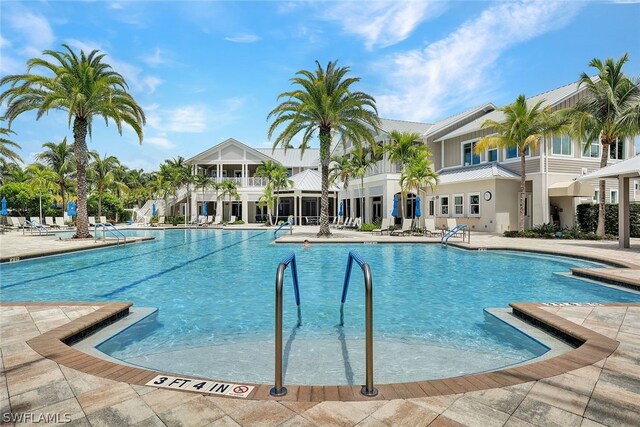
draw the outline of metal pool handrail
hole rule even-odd
[[[372,279],[371,271],[369,265],[365,262],[361,256],[354,251],[349,252],[341,301],[340,316],[340,325],[344,326],[344,304],[346,299],[354,259],[362,269],[364,276],[365,293],[366,345],[366,379],[365,384],[361,389],[361,393],[366,396],[371,397],[378,395],[378,391],[373,385],[373,322]]]
[[[283,287],[284,273],[288,265],[291,265],[291,269],[296,303],[297,307],[298,321],[297,327],[301,326],[301,318],[300,299],[297,270],[295,254],[292,252],[282,260],[277,268],[275,290],[276,290],[275,307],[275,385],[270,391],[271,396],[282,396],[286,394],[287,390],[283,385],[282,356],[282,335],[283,313]]]
[[[452,229],[446,232],[443,236],[441,240],[441,244],[446,247],[448,243],[449,238],[460,232],[464,233],[463,234],[463,243],[465,240],[465,235],[468,231],[469,233],[469,244],[470,242],[470,232],[467,228],[466,224],[459,224]]]
[[[109,222],[99,223],[95,224],[94,229],[94,242],[97,241],[97,232],[99,227],[101,227],[103,231],[103,240],[105,240],[105,235],[107,231],[117,239],[117,245],[121,244],[120,243],[121,236],[125,245],[126,245],[126,236],[119,229]]]
[[[274,232],[274,239],[276,236],[278,231],[279,231],[284,227],[288,225],[289,225],[289,230],[291,235],[292,233],[292,222],[288,221],[286,221],[277,228]]]

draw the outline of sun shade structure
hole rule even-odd
[[[578,181],[587,181],[596,179],[617,178],[619,183],[619,203],[618,207],[619,223],[619,248],[630,248],[630,179],[640,177],[640,155],[634,157],[606,167],[578,178]]]
[[[593,197],[595,191],[594,190],[593,186],[587,184],[579,181],[564,181],[549,185],[549,197],[561,197],[565,196],[574,197]]]

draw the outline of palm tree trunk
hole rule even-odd
[[[525,192],[526,186],[526,162],[524,149],[520,149],[520,159],[521,177],[520,181],[519,204],[518,227],[519,231],[524,231],[525,225],[525,203],[526,196]]]
[[[605,236],[605,217],[606,212],[605,197],[606,181],[603,179],[599,181],[599,192],[598,203],[599,207],[598,212],[598,220],[596,232],[597,235],[603,237]],[[607,166],[609,153],[609,142],[602,139],[601,144],[602,150],[600,162],[600,167],[601,169]]]
[[[276,196],[275,211],[275,224],[279,223],[278,222],[278,216],[279,200],[279,196]]]
[[[39,223],[42,224],[42,197],[40,192],[39,195]]]
[[[86,139],[88,123],[86,119],[79,117],[75,117],[73,126],[74,140],[74,151],[76,162],[77,199],[76,233],[73,238],[88,238],[93,237],[89,234],[88,227],[87,202],[87,186],[86,175],[87,153]]]
[[[365,218],[364,217],[364,203],[365,199],[364,192],[364,180],[365,179],[361,178],[361,213],[360,211],[361,217],[361,224],[362,224]]]
[[[102,202],[102,198],[103,194],[101,190],[100,189],[98,196],[99,196],[98,201],[98,217],[100,217],[102,212],[101,209]]]
[[[328,214],[328,205],[329,169],[331,137],[331,128],[321,128],[319,132],[320,146],[321,176],[321,200],[320,227],[317,236],[320,237],[330,237],[332,233],[330,232]]]

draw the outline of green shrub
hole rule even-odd
[[[358,231],[369,232],[373,231],[372,230],[380,228],[378,224],[377,226],[375,223],[369,223],[361,225]]]
[[[237,220],[231,224],[236,225],[241,225],[246,223],[242,220]]]
[[[587,233],[595,233],[597,227],[598,213],[598,204],[586,203],[588,204],[581,204],[577,206],[577,220],[581,230]],[[605,204],[605,233],[609,235],[618,236],[618,204]],[[631,237],[640,237],[640,204],[635,203],[630,205],[630,233]]]

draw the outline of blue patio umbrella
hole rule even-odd
[[[396,218],[397,218],[398,214],[398,194],[394,195],[393,208],[391,215]]]
[[[204,216],[208,216],[207,202],[203,202],[203,206],[202,215]]]
[[[77,204],[71,201],[68,202],[67,215],[71,217],[76,215]]]
[[[1,201],[1,206],[0,215],[7,216],[8,213],[7,208],[7,201],[5,197],[3,197]]]
[[[157,212],[156,209],[156,205],[154,202],[152,205],[152,212],[151,210],[152,216],[156,216]]]
[[[340,201],[338,211],[338,216],[341,217],[343,216],[343,201]]]
[[[416,199],[416,207],[415,214],[416,218],[420,218],[421,216],[421,199],[419,195]]]

